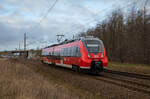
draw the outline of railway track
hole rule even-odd
[[[95,77],[92,76],[92,78],[96,79],[96,80],[105,82],[107,83],[116,85],[122,87],[126,88],[130,90],[144,93],[149,95],[150,97],[150,85],[145,84],[132,80],[133,79],[132,78],[136,78],[145,80],[149,80],[149,78],[147,79],[148,76],[137,74],[130,73],[117,71],[107,70],[105,69],[103,74],[101,75],[99,75]],[[123,76],[131,78],[130,80],[129,78],[128,80],[123,78],[119,77],[120,75]],[[85,73],[80,73],[80,75],[90,77],[91,79],[91,76],[87,75],[83,74]],[[117,76],[112,76],[112,75],[116,75]],[[71,72],[73,71],[68,71]],[[75,73],[74,71],[73,73]]]
[[[69,69],[59,67],[55,67],[55,68],[63,70],[72,73],[76,75],[79,74],[80,76],[89,77],[89,78],[97,80],[98,82],[101,81],[106,83],[115,85],[121,87],[128,89],[131,91],[133,91],[143,93],[149,96],[150,96],[150,92],[149,88],[150,90],[150,85],[146,85],[138,82],[132,81],[126,79],[122,79],[117,76],[114,76],[116,77],[110,75],[110,73],[105,73],[104,71],[104,74],[96,76],[91,76],[90,74],[88,75],[84,73],[79,73],[72,71]]]
[[[117,71],[106,69],[104,69],[104,72],[114,74],[125,76],[133,78],[137,78],[145,80],[150,80],[150,76],[146,75],[137,74],[133,73],[125,72]]]
[[[128,83],[130,82],[128,81],[123,82],[122,80],[118,80],[117,78],[117,80],[113,78],[103,77],[98,77],[94,79],[98,80],[108,83],[116,85],[122,87],[126,88],[130,90],[141,92],[145,94],[146,94],[150,95],[150,89],[149,91],[150,87],[146,88],[145,86],[147,85],[144,85],[140,84],[141,87],[137,86],[136,84],[136,87],[133,83],[133,82]],[[142,87],[143,85],[143,89]],[[118,81],[119,81],[119,82],[118,83]],[[132,83],[132,84],[131,85],[131,83]]]
[[[90,77],[88,78],[94,79],[98,81],[102,81],[108,83],[108,84],[112,84],[120,87],[126,88],[132,91],[139,92],[146,94],[150,96],[150,85],[145,84],[137,82],[138,81],[131,80],[133,79],[132,78],[145,79],[147,78],[142,76],[139,77],[139,76],[134,77],[136,76],[132,76],[130,77],[130,76],[126,74],[122,74],[125,72],[121,72],[121,74],[118,70],[117,72],[115,71],[116,72],[109,70],[107,70],[105,69],[103,74],[97,76],[85,75],[84,73],[80,73],[79,72],[80,76]],[[61,68],[61,70],[65,69],[63,70],[65,71],[67,70],[72,73],[77,73],[73,71],[72,72],[69,68],[69,70],[65,68]],[[130,78],[131,78],[131,79],[126,79],[118,77],[121,75],[122,76],[126,76]],[[117,76],[111,76],[115,74]],[[60,68],[56,68],[59,69],[60,69]],[[138,73],[137,75],[139,75]]]
[[[148,76],[137,74],[130,73],[117,71],[107,70],[105,68],[104,73],[101,73],[101,75],[95,77],[95,79],[101,81],[112,84],[122,87],[129,89],[129,90],[141,92],[145,94],[148,94],[150,97],[150,81],[149,81],[150,79],[148,77],[150,76]],[[144,81],[148,82],[149,83],[144,83]],[[141,81],[138,81],[139,80]]]

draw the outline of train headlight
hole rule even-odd
[[[101,53],[101,57],[104,57],[104,55],[105,54]]]

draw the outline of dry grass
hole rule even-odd
[[[39,61],[30,60],[12,59],[0,59],[0,99],[123,99],[142,99],[140,98],[146,99],[150,99],[146,95],[123,88],[114,85],[99,81],[96,80],[83,74],[77,73],[70,70],[67,70],[62,68],[58,68],[51,66],[41,64]]]
[[[69,69],[61,68],[56,67],[47,65],[45,63],[44,65],[42,64],[38,61],[31,61],[29,60],[25,62],[24,61],[20,63],[28,64],[28,68],[29,67],[36,72],[42,75],[50,81],[54,81],[64,86],[73,92],[78,93],[77,96],[80,92],[81,96],[85,95],[86,92],[87,94],[87,95],[86,99],[92,98],[95,99],[141,99],[141,98],[145,99],[149,99],[149,97],[148,96],[141,93],[132,91],[122,87],[117,86],[112,84],[106,83],[102,81],[99,81],[95,79],[93,78],[95,77],[89,76],[85,74],[74,72]],[[83,99],[82,97],[81,99]]]
[[[58,83],[51,82],[44,78],[43,76],[36,73],[26,66],[20,63],[15,62],[15,60],[0,59],[0,99],[75,99],[84,98],[88,97],[86,95],[84,96],[80,94],[74,93],[69,90],[63,86],[56,84]]]

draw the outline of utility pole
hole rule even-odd
[[[73,34],[73,39],[74,41],[75,37]]]
[[[63,35],[57,35],[56,34],[58,43],[60,43],[61,39],[65,36]]]
[[[20,50],[20,41],[19,43],[19,52]]]
[[[24,51],[26,51],[26,33],[24,33]]]

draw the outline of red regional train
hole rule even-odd
[[[74,70],[80,71],[81,70],[85,70],[89,71],[93,73],[98,73],[104,70],[102,69],[106,67],[108,62],[106,54],[105,48],[102,41],[100,39],[93,37],[89,36],[91,37],[82,37],[79,39],[67,41],[62,42],[62,43],[49,46],[43,49],[42,50],[42,56],[41,60],[43,63],[52,64],[56,64],[57,66],[68,67],[66,68],[71,68]]]

